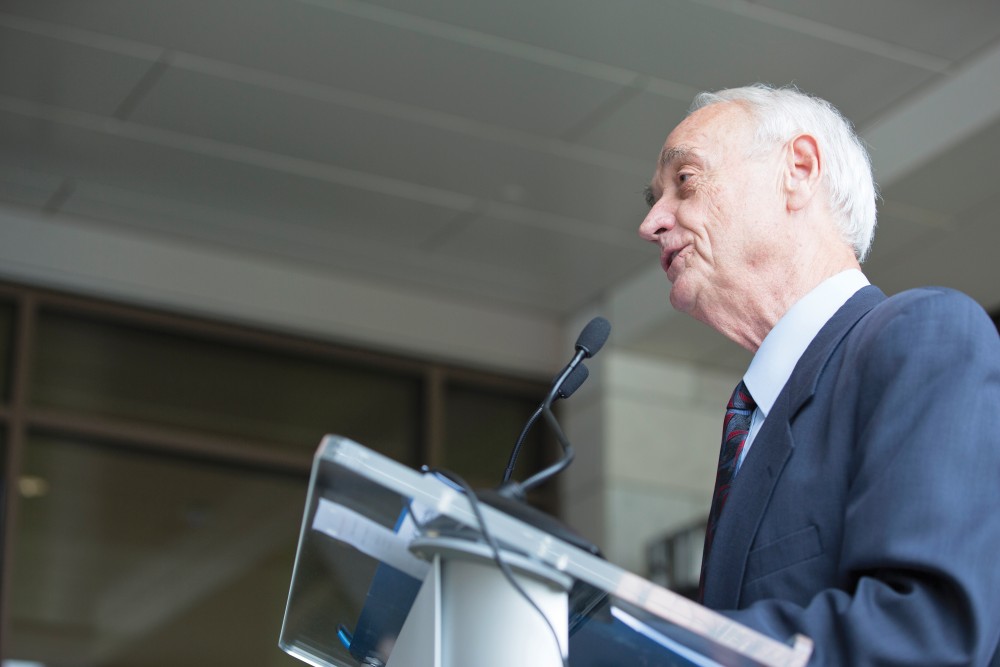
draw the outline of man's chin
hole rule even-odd
[[[676,283],[672,287],[669,294],[669,300],[672,307],[679,312],[690,314],[694,306],[695,301],[692,294]]]

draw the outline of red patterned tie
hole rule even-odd
[[[718,521],[727,499],[732,481],[735,476],[739,460],[748,436],[753,412],[757,407],[742,379],[734,391],[728,404],[724,422],[723,435],[714,494],[706,530],[699,590],[699,600],[703,600],[705,570]]]

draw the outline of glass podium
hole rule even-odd
[[[545,612],[552,620],[542,632],[552,631],[563,663],[571,667],[654,666],[799,666],[807,664],[813,644],[799,635],[782,644],[616,566],[529,515],[496,509],[504,503],[478,503],[478,515],[463,491],[437,474],[415,471],[346,438],[326,435],[315,457],[279,646],[291,655],[318,667],[368,667],[445,664],[401,655],[411,650],[412,636],[432,633],[428,626],[441,617],[425,600],[432,582],[441,577],[439,556],[455,551],[480,554],[470,572],[495,570],[493,550],[484,543],[480,518],[525,587],[533,592],[557,592]],[[453,614],[462,634],[455,644],[480,642],[472,635],[483,630],[497,646],[530,644],[529,635],[516,625],[518,618],[534,618],[533,611],[513,614],[514,626],[502,620],[498,590],[457,583],[454,587],[475,612]],[[515,589],[499,579],[503,591]]]

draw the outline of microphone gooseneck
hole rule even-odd
[[[528,421],[517,442],[504,476],[501,493],[523,498],[526,492],[562,471],[571,463],[574,456],[573,448],[563,432],[551,409],[553,402],[559,398],[567,398],[585,381],[589,373],[582,363],[583,359],[593,357],[604,345],[610,334],[611,324],[603,317],[595,317],[583,328],[575,344],[576,354],[554,381],[548,394],[540,406]],[[527,432],[540,415],[544,416],[546,421],[552,429],[562,449],[562,455],[558,461],[519,484],[509,481],[515,461]]]
[[[501,482],[503,484],[509,482],[511,476],[524,441],[531,428],[544,411],[541,404],[530,417],[523,428],[513,448]],[[583,383],[590,374],[585,364],[581,363],[571,371],[557,391],[556,399],[562,399],[569,398]],[[554,381],[554,386],[558,386],[558,375]]]

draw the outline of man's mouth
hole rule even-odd
[[[683,250],[685,246],[669,252],[664,252],[661,259],[661,264],[664,271],[669,272],[672,265],[677,257]]]

